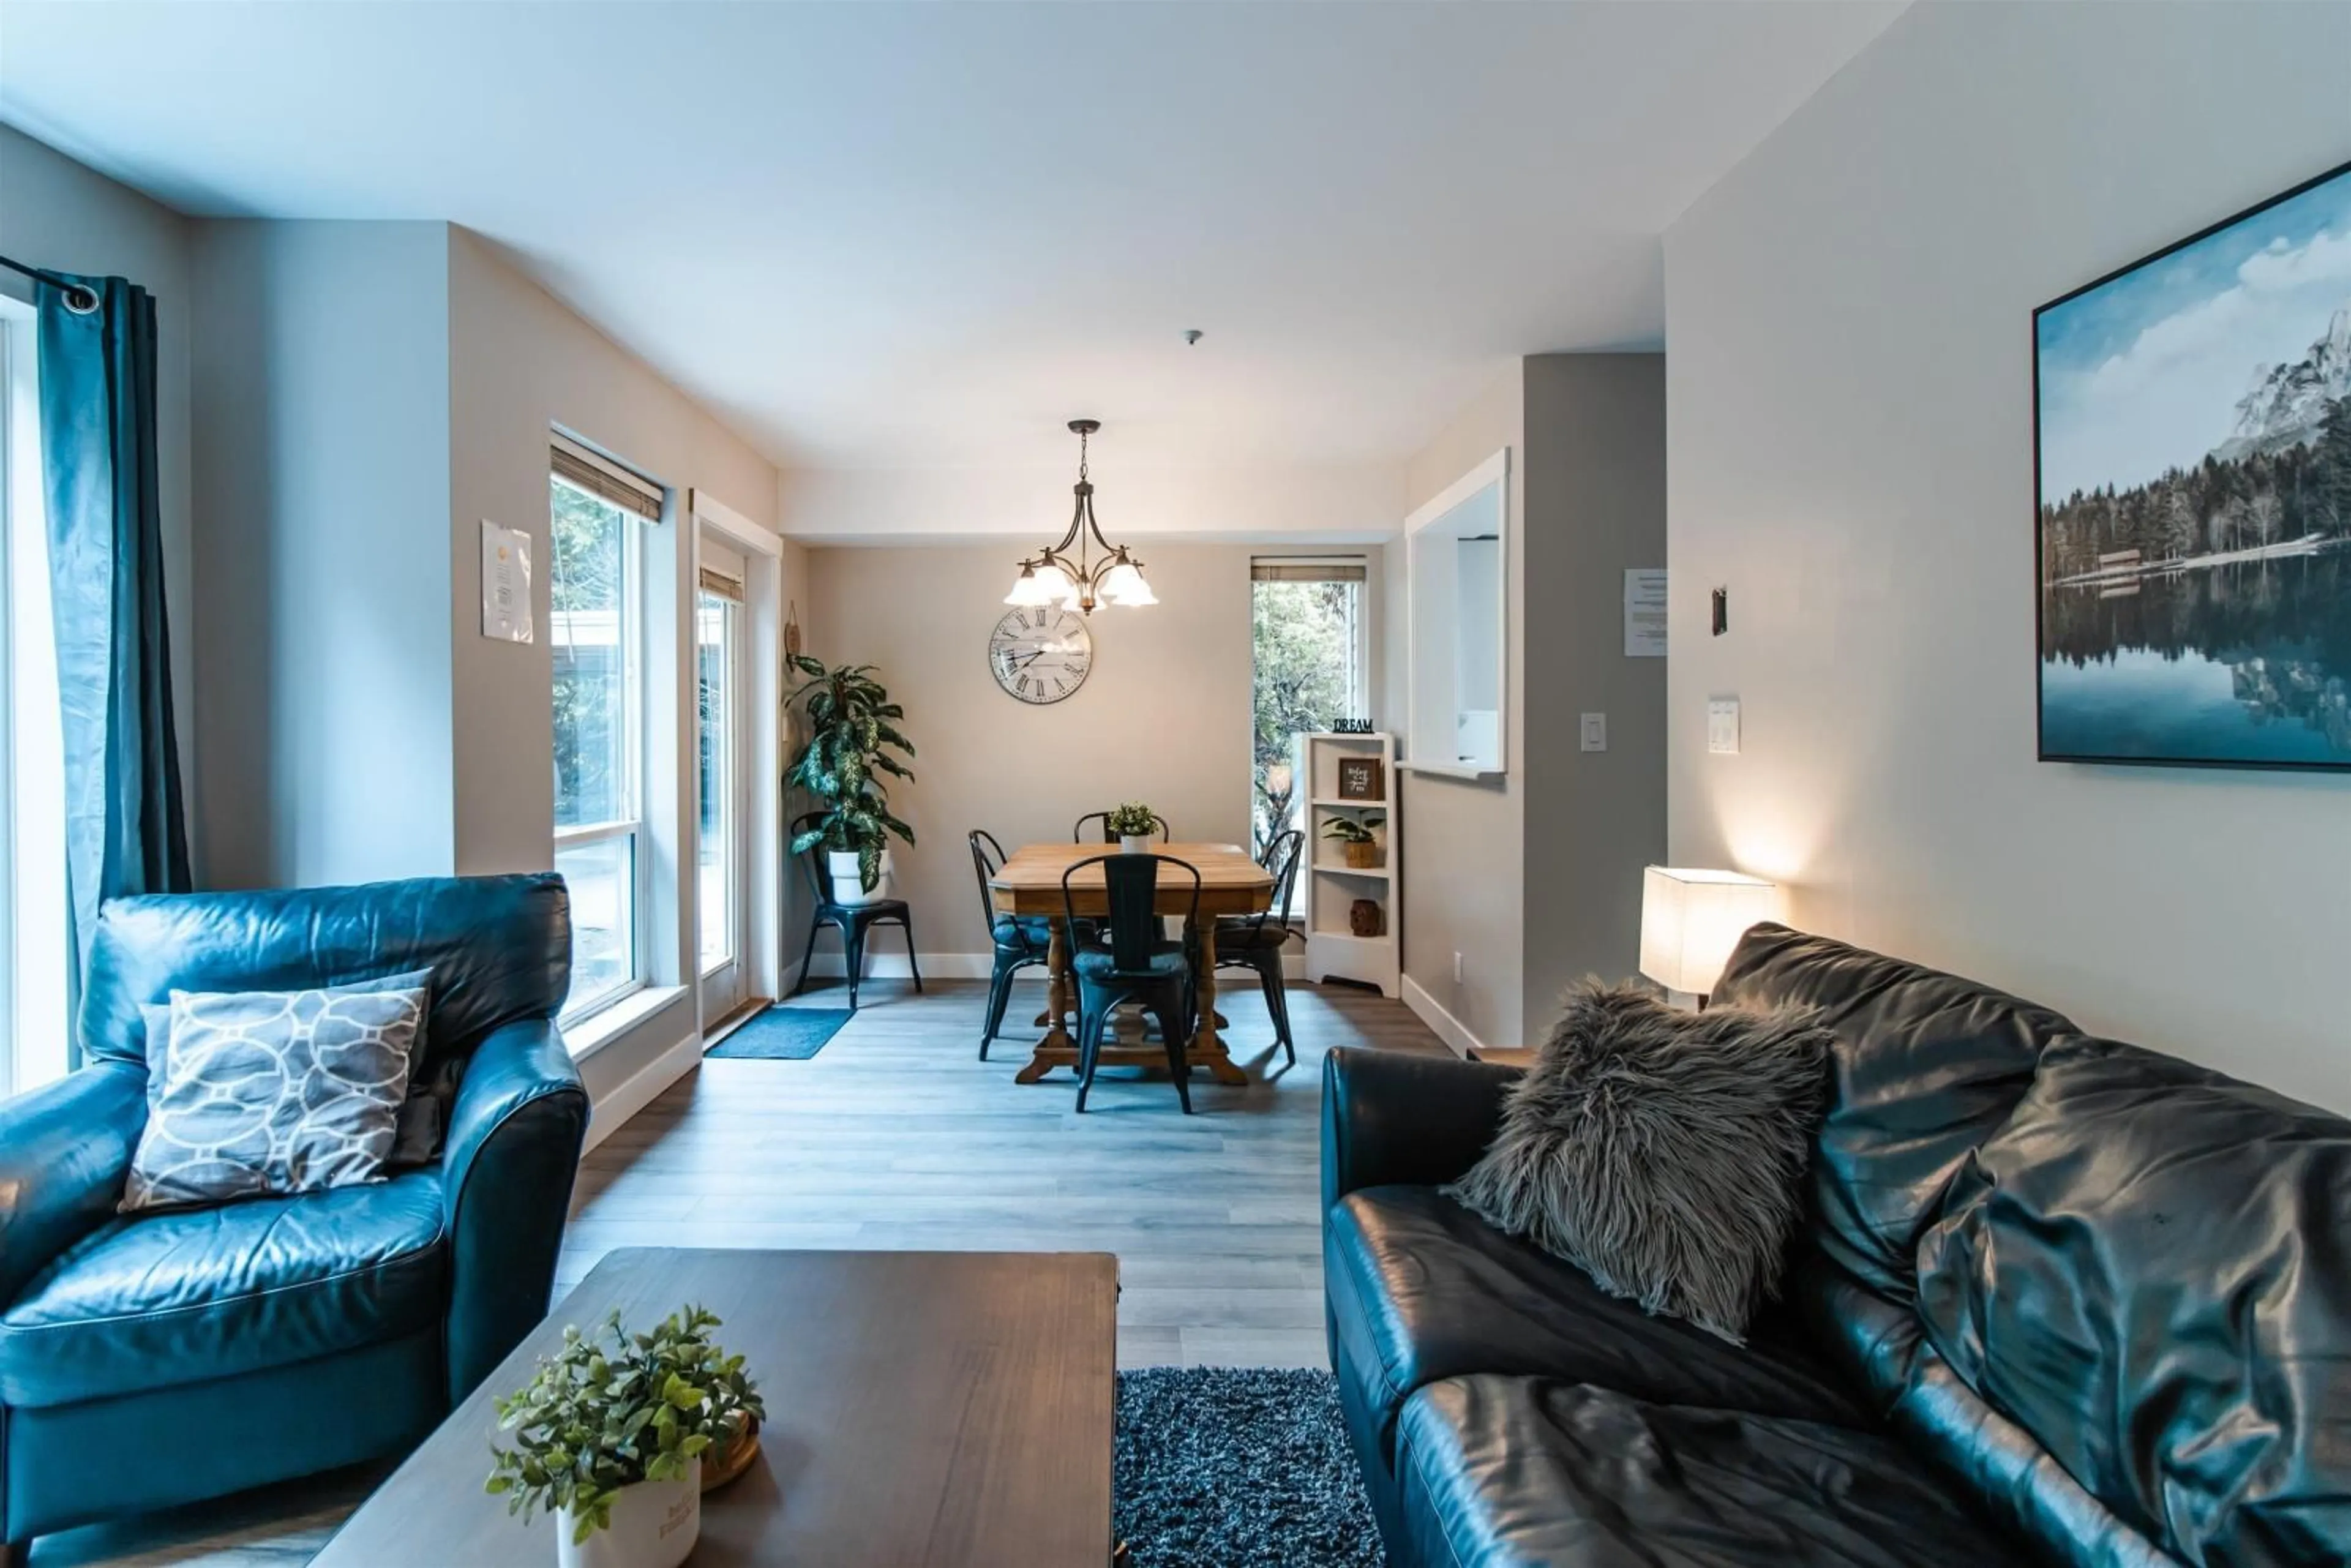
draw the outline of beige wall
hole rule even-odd
[[[548,437],[553,425],[573,432],[674,488],[677,508],[689,489],[703,489],[760,526],[775,528],[778,490],[777,470],[717,421],[463,229],[449,233],[450,596],[438,631],[451,647],[456,869],[462,873],[549,868],[552,858],[550,665],[548,643],[506,643],[482,638],[479,633],[479,525],[485,517],[532,534],[534,615],[543,627],[548,614]],[[691,758],[695,712],[686,642],[693,590],[693,527],[674,515],[647,539],[647,591],[677,635],[653,649],[646,672],[654,758]],[[698,1016],[690,995],[581,1063],[597,1101],[642,1095],[655,1079],[690,1064]],[[693,866],[662,855],[653,866],[654,928],[669,936],[653,956],[656,984],[690,982],[697,968],[689,918]],[[682,848],[694,842],[689,768],[651,768],[643,807],[662,842]],[[802,584],[789,577],[797,558],[788,559],[786,590],[808,603]]]
[[[193,846],[201,875],[205,838],[199,776],[195,631],[200,619],[193,563],[194,520],[191,380],[194,322],[192,220],[10,128],[0,124],[0,247],[17,262],[89,276],[122,276],[154,296],[158,318],[157,430],[161,529],[169,618],[175,711]],[[29,290],[26,281],[10,273],[0,287]]]
[[[1083,687],[1056,706],[1029,706],[1002,693],[989,671],[985,651],[1016,556],[1003,546],[817,549],[810,552],[812,591],[822,617],[809,651],[828,663],[872,663],[907,715],[904,728],[918,748],[915,782],[893,789],[893,808],[916,830],[918,847],[894,851],[900,893],[911,904],[922,953],[985,956],[989,946],[964,835],[985,827],[1010,849],[1029,841],[1067,841],[1075,817],[1132,799],[1145,800],[1169,820],[1176,839],[1247,842],[1249,826],[1251,645],[1249,563],[1252,553],[1298,553],[1294,549],[1157,542],[1146,552],[1150,579],[1161,603],[1140,611],[1104,607],[1093,615],[1094,668]],[[885,959],[896,956],[895,938],[885,933],[873,945]]]
[[[1670,801],[1675,859],[1740,865],[1789,882],[1802,925],[2003,984],[2105,1030],[2351,1111],[2351,1048],[2342,1029],[2341,972],[2351,935],[2351,779],[2084,767],[2035,761],[2031,313],[2035,306],[2351,157],[2351,8],[2341,5],[1969,5],[1912,7],[1667,235],[1673,606]],[[1743,754],[1710,757],[1703,737],[1707,696],[1736,693],[1745,703]],[[1708,636],[1708,589],[1730,587],[1730,634]]]
[[[1666,660],[1624,656],[1622,604],[1625,570],[1666,564],[1665,358],[1656,354],[1549,354],[1525,361],[1525,566],[1533,610],[1524,620],[1525,716],[1519,753],[1525,785],[1523,1030],[1531,1038],[1548,1029],[1562,989],[1588,974],[1617,979],[1636,974],[1643,866],[1662,860],[1666,845]],[[1606,715],[1607,750],[1582,751],[1580,720],[1585,711]]]
[[[1403,956],[1405,979],[1479,1040],[1490,1044],[1514,1043],[1520,1038],[1523,1011],[1523,932],[1526,689],[1523,629],[1526,612],[1526,382],[1521,364],[1512,361],[1477,399],[1458,413],[1407,465],[1405,512],[1424,505],[1502,446],[1511,448],[1507,546],[1507,777],[1497,784],[1405,772],[1399,799],[1404,888]],[[1387,672],[1392,724],[1402,722],[1405,616],[1389,617]],[[1402,605],[1405,547],[1399,539],[1387,572],[1393,603]],[[1453,957],[1462,954],[1462,982],[1453,980]]]

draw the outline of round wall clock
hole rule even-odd
[[[1091,670],[1092,651],[1090,630],[1079,613],[1056,604],[1013,609],[998,622],[988,640],[988,662],[991,672],[1002,689],[1022,702],[1047,706],[1071,695],[1082,685]]]

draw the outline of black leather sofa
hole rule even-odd
[[[1770,925],[1746,936],[1716,994],[1722,1004],[1819,1006],[1835,1033],[1834,1098],[1816,1143],[1805,1228],[1792,1249],[1782,1295],[1740,1347],[1602,1294],[1573,1267],[1496,1232],[1437,1190],[1479,1158],[1515,1068],[1354,1051],[1326,1061],[1322,1165],[1327,1325],[1343,1407],[1393,1568],[1544,1563],[1586,1568],[1832,1564],[1975,1568],[2038,1562],[2109,1567],[2351,1563],[2351,1123],[2179,1061],[2085,1035],[2060,1015],[1970,982]]]

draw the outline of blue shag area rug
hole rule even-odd
[[[1316,1370],[1156,1367],[1117,1374],[1114,1533],[1130,1546],[1133,1568],[1384,1568],[1384,1553],[1343,1422],[1332,1375]]]
[[[770,1006],[737,1028],[705,1054],[715,1059],[806,1060],[814,1057],[827,1041],[853,1017],[852,1009],[808,1007]]]

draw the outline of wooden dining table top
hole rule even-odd
[[[1062,877],[1073,864],[1093,857],[1118,853],[1117,846],[1101,843],[1043,842],[1024,845],[1013,852],[989,882],[997,907],[1019,915],[1063,914]],[[1273,887],[1272,875],[1239,846],[1228,843],[1174,842],[1154,844],[1153,852],[1188,862],[1201,874],[1199,911],[1202,917],[1255,913],[1270,906]],[[1092,866],[1079,873],[1070,883],[1071,900],[1080,914],[1106,914],[1106,882],[1102,866]],[[1189,880],[1179,873],[1162,872],[1155,903],[1161,914],[1183,914],[1192,902]]]

